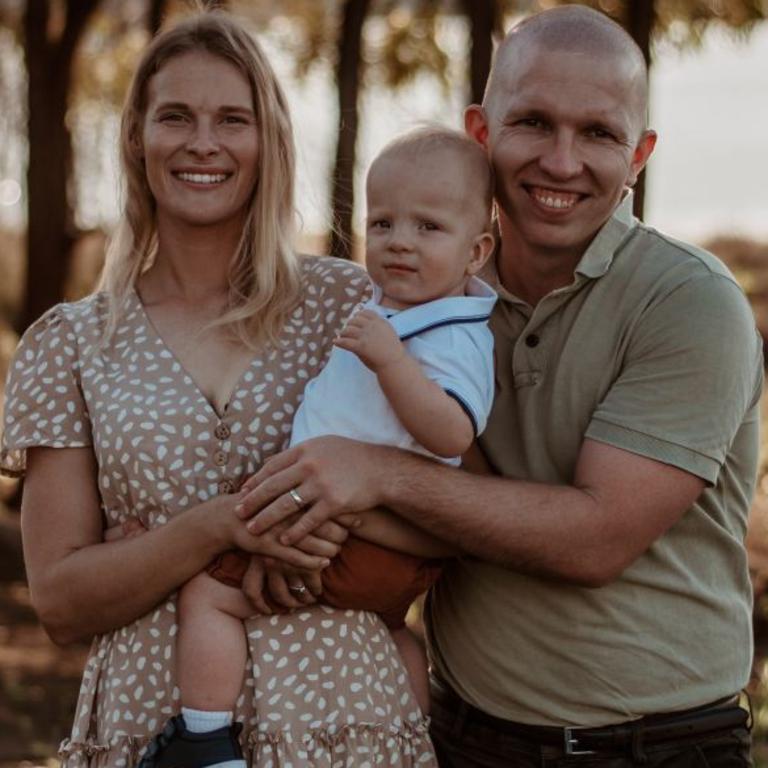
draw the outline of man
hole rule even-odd
[[[570,6],[543,12],[513,28],[498,52],[483,105],[466,110],[466,130],[487,149],[496,173],[501,240],[496,259],[500,299],[492,319],[495,343],[497,390],[493,413],[479,444],[496,477],[447,469],[403,452],[326,437],[283,454],[257,474],[242,514],[262,508],[253,528],[257,532],[296,511],[296,493],[308,509],[284,538],[291,542],[329,516],[382,504],[468,553],[448,566],[429,601],[428,624],[434,672],[433,735],[445,766],[559,765],[588,758],[590,766],[750,764],[746,714],[732,700],[748,679],[751,659],[751,599],[743,537],[755,480],[762,367],[760,345],[748,303],[729,272],[710,254],[657,233],[632,218],[630,189],[651,154],[657,136],[646,127],[647,75],[641,53],[621,28],[589,8]]]

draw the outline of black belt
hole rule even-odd
[[[593,727],[559,727],[530,725],[502,719],[486,713],[467,703],[443,682],[432,678],[432,698],[435,703],[463,714],[465,724],[476,724],[490,728],[501,734],[514,736],[534,743],[561,747],[565,754],[589,754],[598,751],[622,751],[636,747],[638,743],[649,744],[692,737],[702,734],[744,727],[749,719],[749,713],[738,705],[738,694],[703,706],[679,712],[653,715],[611,726]]]

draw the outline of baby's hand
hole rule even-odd
[[[361,310],[350,319],[335,341],[335,345],[356,354],[367,367],[375,372],[402,359],[406,354],[405,348],[391,324],[382,317],[370,310]]]

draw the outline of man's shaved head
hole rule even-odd
[[[641,129],[645,127],[648,97],[647,66],[640,48],[622,27],[603,14],[581,5],[569,5],[547,10],[527,18],[510,30],[497,51],[484,98],[484,107],[489,108],[503,87],[504,76],[514,68],[518,57],[525,57],[526,51],[530,51],[532,46],[539,50],[581,54],[599,60],[612,60],[627,74],[628,96],[634,100]]]

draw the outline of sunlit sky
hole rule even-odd
[[[734,233],[768,240],[768,23],[761,25],[745,43],[720,30],[709,32],[701,49],[680,52],[665,47],[657,52],[651,79],[651,123],[661,136],[649,168],[646,221],[673,235],[701,242],[713,234]],[[292,60],[268,38],[264,43],[288,94],[295,126],[298,155],[298,206],[305,233],[323,232],[328,220],[328,182],[334,150],[336,118],[335,90],[328,67],[318,67],[302,82],[294,81]],[[361,224],[364,208],[364,173],[373,156],[390,137],[427,119],[460,127],[464,99],[463,84],[459,82],[446,93],[434,79],[424,77],[395,94],[372,84],[363,92],[356,187],[358,192],[357,225]],[[80,192],[84,226],[111,226],[117,216],[119,184],[117,174],[115,122],[96,137],[87,136],[79,146],[91,154],[95,148],[101,158],[99,178],[81,178]],[[0,224],[11,224],[20,220],[22,201],[10,206],[13,178],[0,179]],[[455,56],[457,71],[468,41],[463,30],[446,36],[445,44]],[[21,174],[20,162],[11,177]]]

